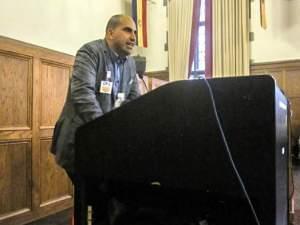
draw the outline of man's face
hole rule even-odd
[[[113,29],[109,29],[108,33],[108,37],[110,41],[111,45],[111,47],[115,52],[121,56],[126,56],[131,54],[136,42],[136,26],[133,20],[129,17],[122,17],[120,23],[117,27]]]

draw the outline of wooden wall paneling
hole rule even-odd
[[[292,113],[291,119],[292,125],[292,134],[294,138],[298,138],[300,134],[300,65],[299,68],[295,68],[287,69],[286,72],[286,85],[287,87],[286,92],[289,97]]]
[[[33,114],[33,127],[32,150],[32,163],[33,165],[32,170],[33,178],[32,193],[33,209],[32,207],[33,212],[37,211],[39,210],[40,200],[40,169],[39,171],[40,165],[40,141],[39,124],[40,112],[39,108],[41,103],[40,102],[41,100],[39,96],[41,95],[40,86],[40,60],[37,56],[34,59],[34,64],[33,69],[34,67],[33,82],[33,96],[34,96],[33,100],[32,109],[34,113]]]
[[[73,56],[42,48],[0,36],[0,151],[0,225],[19,225],[27,223],[56,212],[72,207],[72,186],[61,168],[57,166],[52,155],[49,151],[51,143],[54,124],[63,105],[64,98],[66,94],[68,82],[74,60]],[[47,64],[46,79],[43,75],[43,67]],[[17,194],[8,195],[12,189]],[[48,103],[50,107],[45,107]],[[51,190],[52,185],[55,189]],[[13,183],[11,177],[14,177]],[[52,181],[55,181],[53,186]]]
[[[251,75],[258,74],[271,74],[276,80],[279,86],[284,92],[290,101],[292,114],[291,121],[291,132],[293,137],[297,138],[300,134],[300,101],[300,60],[291,60],[287,61],[271,62],[264,63],[260,63],[251,65]]]
[[[0,159],[1,163],[0,174],[0,224],[7,224],[5,221],[10,218],[22,216],[29,213],[32,207],[31,191],[32,177],[31,170],[32,166],[31,162],[32,156],[31,152],[32,146],[31,142],[32,134],[32,103],[33,99],[32,90],[33,69],[32,67],[33,59],[32,55],[26,55],[21,52],[14,52],[0,48],[0,116]]]
[[[292,126],[292,134],[296,140],[299,137],[300,133],[300,97],[291,97],[293,98],[289,98],[291,106],[292,112],[291,120]]]
[[[1,90],[0,101],[1,106],[0,109],[0,130],[18,130],[31,129],[31,122],[32,86],[32,58],[28,56],[10,52],[0,51],[0,92]]]
[[[0,202],[0,221],[7,218],[30,211],[31,209],[31,145],[28,141],[26,142],[12,142],[0,143],[0,191],[1,195]]]
[[[40,75],[41,83],[40,88],[41,92],[40,121],[41,146],[40,151],[40,160],[41,164],[40,171],[40,191],[41,201],[40,203],[42,207],[59,202],[72,197],[72,188],[71,183],[62,168],[57,165],[53,156],[50,152],[51,140],[52,135],[55,123],[57,120],[60,114],[66,98],[71,72],[71,66],[48,60],[42,60],[41,65],[41,71]]]
[[[24,140],[31,139],[32,137],[32,130],[27,130],[25,127],[24,130],[18,130],[16,127],[16,130],[12,130],[4,131],[6,130],[0,131],[0,141],[3,140],[9,141],[12,140]]]
[[[73,65],[74,61],[74,56],[63,53],[53,50],[41,47],[27,43],[9,38],[0,35],[0,49],[3,51],[15,52],[19,52],[25,55],[32,56],[34,56],[41,59],[45,59],[51,61],[57,62],[68,65]]]
[[[287,95],[290,97],[300,97],[300,67],[297,69],[287,69],[286,72],[286,84],[288,88],[286,90]]]
[[[69,83],[70,75],[70,66],[47,61],[43,60],[41,67],[41,96],[42,100],[41,105],[41,129],[49,128],[53,129],[56,122],[60,114],[66,98]]]
[[[41,142],[41,158],[40,156],[41,164],[41,183],[40,181],[41,189],[41,207],[63,200],[72,198],[72,186],[68,179],[67,175],[64,170],[63,170],[57,165],[53,156],[49,152],[51,144],[51,139],[42,139]]]

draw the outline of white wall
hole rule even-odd
[[[22,0],[0,0],[0,35],[6,36],[11,38],[74,55],[80,46],[85,43],[92,40],[104,37],[104,31],[107,21],[111,15],[122,13],[130,14],[130,0]],[[255,34],[255,41],[251,43],[251,58],[256,62],[264,62],[295,59],[300,59],[300,0],[270,0],[266,1],[268,28],[265,30],[260,27],[259,12],[259,0],[254,0],[251,5],[252,14],[251,25],[251,29]],[[165,8],[162,0],[152,0],[148,2],[148,41],[149,47],[144,49],[138,48],[136,53],[147,57],[147,71],[154,71],[165,70],[168,64],[168,57],[164,47],[166,40],[167,21]]]
[[[131,14],[131,0],[34,0],[0,0],[0,35],[62,52],[73,55],[75,55],[77,50],[85,43],[99,38],[103,38],[105,33],[105,27],[108,20],[113,14]],[[166,42],[166,25],[167,21],[166,16],[166,7],[163,6],[163,0],[153,0],[148,2],[148,43],[149,47],[145,49],[140,48],[136,49],[135,54],[146,56],[147,60],[147,71],[154,71],[165,70],[167,66],[167,52],[163,50]]]
[[[266,5],[267,23],[268,26],[266,30],[260,27],[259,8],[259,0],[253,0],[251,8],[252,13],[251,24],[251,29],[255,34],[255,41],[251,43],[251,58],[256,62],[266,62],[283,60],[300,59],[300,0],[269,0],[265,1]]]
[[[120,14],[125,12],[125,0],[39,0],[0,0],[0,35],[8,37],[44,47],[56,50],[73,55],[75,55],[77,50],[85,43],[92,40],[104,37],[106,23],[111,16],[115,14]]]
[[[146,57],[147,59],[146,71],[158,71],[165,70],[168,65],[168,52],[163,50],[166,42],[167,42],[166,32],[167,30],[167,22],[166,7],[163,6],[163,0],[151,0],[153,1],[148,1],[147,5],[148,9],[147,19],[148,23],[147,29],[148,35],[148,48],[142,48],[138,47],[136,53]]]

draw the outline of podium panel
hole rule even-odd
[[[91,177],[101,180],[109,180],[149,186],[154,184],[166,190],[167,189],[206,193],[213,193],[229,197],[245,199],[241,186],[233,170],[217,123],[211,98],[208,87],[204,80],[187,80],[170,83],[155,90],[81,127],[76,134],[76,170],[81,176]],[[207,81],[212,89],[217,112],[234,161],[256,211],[261,225],[284,225],[288,223],[288,101],[276,85],[275,81],[269,76],[252,76],[248,77],[215,78]]]

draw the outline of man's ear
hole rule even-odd
[[[112,39],[113,34],[114,30],[111,28],[110,27],[107,31],[107,37],[110,39]]]

